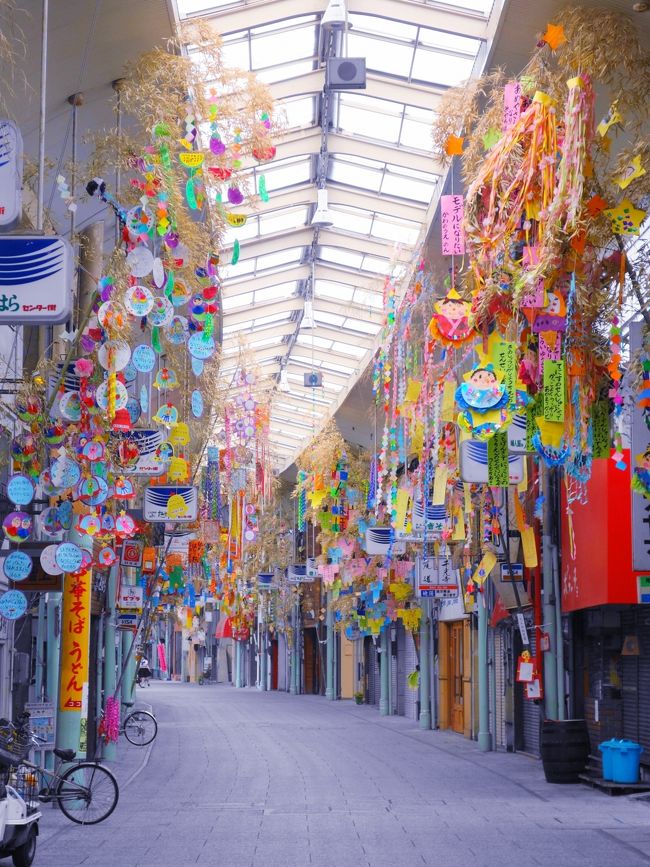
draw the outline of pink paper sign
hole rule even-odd
[[[544,278],[540,276],[533,287],[528,289],[522,296],[521,305],[527,308],[542,308],[544,305]]]
[[[442,255],[463,255],[465,251],[465,242],[463,226],[464,210],[464,203],[462,195],[443,195],[441,199],[441,221]]]
[[[521,112],[521,86],[519,82],[511,82],[505,85],[502,121],[502,129],[506,131],[516,123],[520,116]]]

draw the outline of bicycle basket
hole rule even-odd
[[[29,732],[17,728],[11,723],[8,725],[0,727],[0,764],[12,766],[18,765],[21,761],[27,757],[31,747],[31,740]]]
[[[10,774],[8,784],[24,799],[27,809],[28,816],[39,809],[38,788],[38,777],[37,773],[29,768],[24,767],[20,767]]]

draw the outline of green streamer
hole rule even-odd
[[[203,333],[203,341],[208,342],[214,330],[214,318],[212,314],[207,314],[204,321]]]
[[[260,198],[265,203],[269,201],[269,195],[266,188],[266,183],[265,176],[261,175],[259,179],[258,186],[258,190]]]
[[[198,209],[194,185],[194,178],[192,173],[186,183],[186,198],[190,209],[194,210]]]
[[[174,284],[175,282],[174,278],[174,274],[171,270],[168,272],[166,286],[164,292],[165,296],[171,301],[173,293]]]
[[[152,347],[156,353],[161,354],[160,331],[159,326],[153,326],[152,328],[151,343]]]
[[[234,265],[239,261],[240,251],[240,245],[237,239],[234,241],[232,253],[231,264]]]

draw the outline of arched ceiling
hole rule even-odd
[[[441,4],[408,0],[350,0],[348,38],[320,26],[328,0],[268,0],[223,4],[198,0],[174,0],[179,19],[202,17],[212,20],[224,41],[224,59],[231,65],[251,70],[269,85],[285,127],[272,163],[249,169],[256,188],[263,173],[270,200],[249,214],[246,225],[229,233],[227,246],[238,239],[242,248],[238,263],[224,268],[224,373],[235,373],[242,333],[264,374],[272,378],[271,443],[279,470],[288,464],[314,431],[337,409],[369,361],[383,322],[385,280],[390,276],[397,284],[408,276],[415,251],[431,223],[444,179],[444,170],[431,148],[431,128],[440,94],[481,71],[502,10],[485,0]],[[332,92],[325,90],[325,66],[328,56],[364,57],[368,83],[364,90]],[[312,227],[318,187],[326,185],[333,227]],[[305,372],[321,371],[324,387],[315,389],[303,386]],[[313,328],[305,314],[305,300],[313,304]]]

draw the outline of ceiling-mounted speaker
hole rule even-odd
[[[322,376],[321,372],[313,371],[308,373],[304,373],[304,386],[311,388],[318,388],[323,387]]]
[[[327,59],[326,82],[326,88],[333,90],[366,89],[366,63],[365,58],[340,58],[336,57]]]

